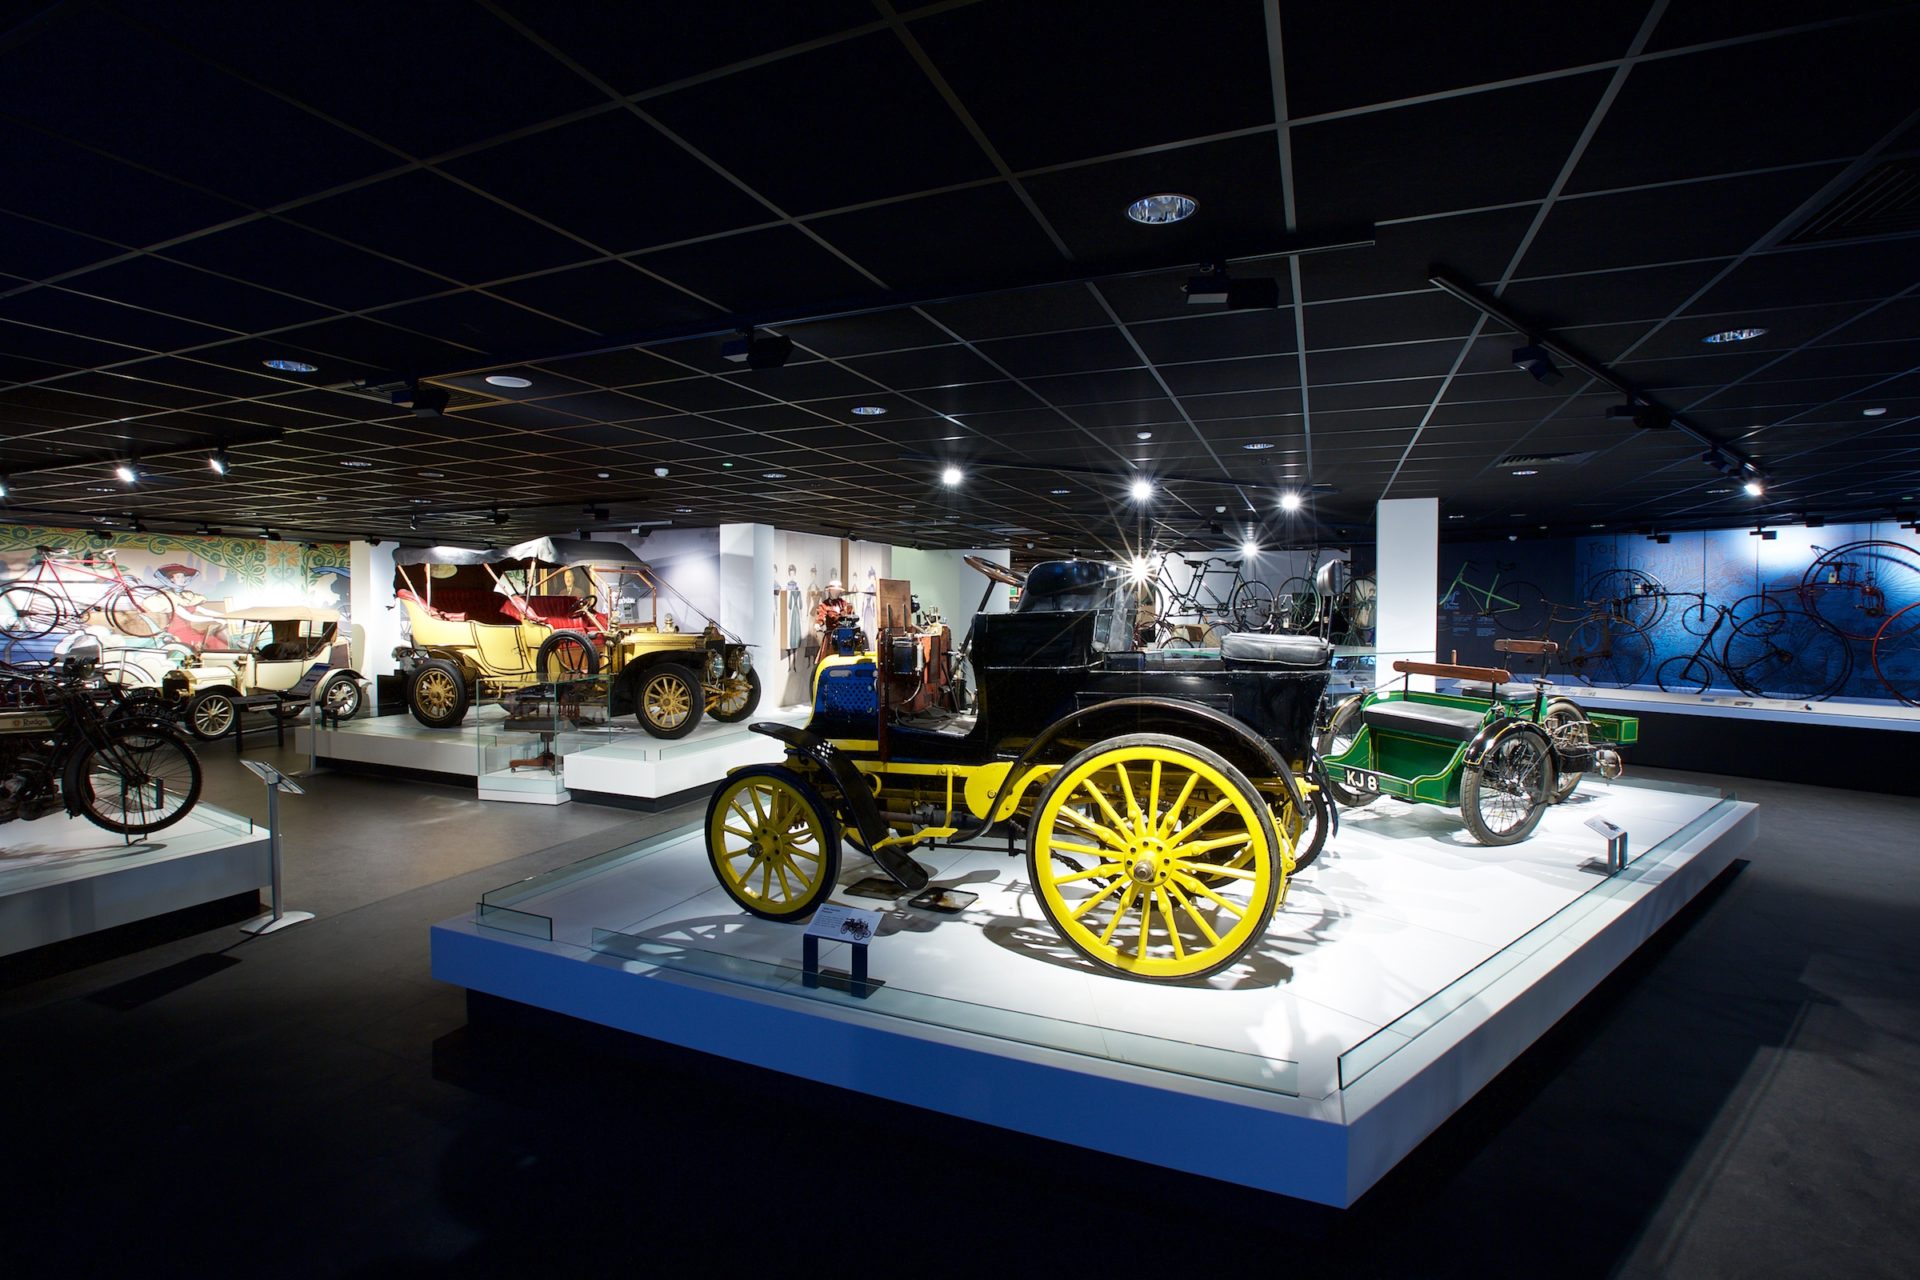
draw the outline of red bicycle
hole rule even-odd
[[[112,629],[131,637],[154,637],[166,631],[174,619],[174,602],[163,589],[129,580],[118,565],[113,550],[88,551],[75,559],[62,548],[39,546],[29,572],[0,586],[0,633],[13,640],[30,640],[81,624],[90,613],[103,613]]]

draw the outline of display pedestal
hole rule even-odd
[[[557,805],[574,800],[647,809],[666,808],[712,786],[738,765],[779,760],[784,749],[778,741],[750,731],[745,723],[726,724],[707,718],[683,740],[659,740],[635,728],[586,729],[558,734],[559,772],[543,768],[513,768],[511,761],[539,756],[543,746],[540,733],[504,730],[504,714],[498,707],[482,705],[454,730],[427,729],[407,714],[358,719],[332,727],[297,726],[295,748],[313,753],[319,764],[456,783],[471,780],[478,798],[503,802]],[[792,707],[757,710],[750,720],[805,724],[808,708]]]
[[[1234,967],[1203,982],[1154,984],[1111,975],[1078,959],[1039,914],[1020,863],[999,847],[918,849],[940,885],[980,894],[960,915],[937,915],[894,903],[871,943],[873,990],[861,998],[805,983],[802,928],[744,915],[716,885],[696,826],[489,894],[476,911],[433,928],[434,976],[479,992],[780,1071],[1078,1145],[1337,1206],[1351,1203],[1549,1028],[1728,865],[1754,837],[1756,808],[1699,789],[1588,782],[1523,844],[1490,850],[1467,841],[1455,812],[1388,801],[1347,815],[1330,851],[1296,880],[1263,940]],[[1605,843],[1584,822],[1601,815],[1632,832],[1636,856],[1623,872],[1605,873]],[[849,849],[840,868],[842,888],[873,870]]]
[[[61,814],[0,826],[0,955],[10,954],[253,891],[272,881],[268,834],[245,818],[203,803],[171,826],[133,845],[86,821]]]

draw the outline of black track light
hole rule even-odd
[[[496,506],[492,510],[490,514],[490,519],[495,526],[504,525],[507,521],[509,517]]]
[[[750,369],[758,370],[782,367],[790,359],[794,346],[792,339],[784,336],[750,331],[722,345],[722,357],[731,363],[744,364]]]
[[[1772,541],[1777,539],[1777,530],[1761,527],[1753,530],[1749,531],[1749,536],[1755,536],[1760,538],[1764,541]]]
[[[408,408],[416,417],[440,417],[450,404],[450,395],[445,389],[410,380],[405,386],[391,393],[394,406]]]
[[[1223,268],[1215,268],[1190,278],[1182,288],[1190,305],[1223,305],[1230,309],[1275,309],[1281,304],[1278,280],[1269,276],[1233,280]]]
[[[1607,419],[1617,421],[1629,421],[1637,428],[1645,430],[1669,429],[1672,425],[1671,414],[1666,410],[1654,405],[1634,401],[1625,404],[1610,406],[1606,412]]]
[[[1531,343],[1512,350],[1511,359],[1515,367],[1528,373],[1541,383],[1549,386],[1559,383],[1563,377],[1548,352],[1537,343]]]

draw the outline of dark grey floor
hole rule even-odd
[[[139,932],[108,939],[126,954],[73,951],[0,965],[1,1275],[172,1274],[366,1275],[621,1272],[733,1275],[748,1267],[953,1274],[1238,1273],[1458,1276],[1911,1276],[1920,1242],[1920,1016],[1918,800],[1772,783],[1728,781],[1764,811],[1750,857],[1353,1209],[1342,1214],[946,1119],[682,1052],[484,1022],[469,1027],[464,995],[427,977],[427,925],[468,908],[482,890],[696,818],[697,808],[648,817],[613,810],[480,805],[458,789],[331,775],[285,806],[289,902],[321,917],[279,935],[246,941],[227,921],[158,944]],[[208,752],[210,800],[261,816],[259,788],[225,752]]]

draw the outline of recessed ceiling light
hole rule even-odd
[[[856,415],[865,416],[873,416],[884,415],[887,411],[885,407],[866,405],[852,407],[851,412]]]
[[[1538,475],[1538,471],[1533,469],[1516,469],[1510,473],[1517,477],[1525,477]]]
[[[1722,495],[1734,493],[1734,489],[1730,487],[1719,487],[1706,490],[1707,495]]]
[[[113,493],[118,491],[113,488],[106,486],[88,486],[86,491],[98,493]]]
[[[372,462],[364,460],[347,459],[340,462],[340,466],[351,468],[369,468],[373,466]]]
[[[1462,520],[1466,518],[1464,514],[1449,514],[1446,518],[1449,520]]]
[[[417,473],[423,478],[443,478],[444,473],[436,470],[424,470]]]
[[[1136,433],[1136,439],[1143,441],[1150,440],[1153,436],[1153,431],[1142,430]]]
[[[959,467],[949,466],[943,469],[941,478],[943,484],[949,487],[958,486],[964,478],[964,474]]]
[[[763,474],[764,478],[771,480],[781,480],[786,478],[786,473],[780,472],[767,472]]]
[[[314,495],[311,500],[317,503],[326,503],[330,502],[330,498],[324,495]]]
[[[1887,411],[1885,407],[1870,407],[1862,409],[1862,416],[1873,417],[1883,416]]]
[[[1257,441],[1243,444],[1243,449],[1250,451],[1260,451],[1272,449],[1275,446],[1269,442]]]
[[[1176,193],[1159,193],[1141,198],[1131,203],[1126,210],[1127,217],[1136,222],[1147,225],[1164,225],[1184,220],[1197,210],[1197,203],[1192,197]]]
[[[690,514],[694,511],[692,508],[684,507],[675,508],[676,514]]]
[[[1131,497],[1136,501],[1143,502],[1152,498],[1154,491],[1154,487],[1151,481],[1144,479],[1137,479],[1132,482],[1130,489]]]
[[[1701,341],[1711,344],[1720,344],[1747,341],[1763,335],[1768,332],[1765,328],[1749,327],[1729,330],[1705,336]]]
[[[1287,512],[1294,512],[1299,510],[1302,505],[1302,499],[1300,494],[1290,491],[1282,494],[1279,500],[1280,510]]]
[[[115,468],[115,476],[124,483],[135,483],[138,479],[138,471],[130,464],[118,464]]]
[[[266,367],[284,372],[301,373],[311,373],[317,371],[317,366],[303,361],[281,358],[271,358],[262,362]]]
[[[724,461],[720,464],[722,468],[730,469],[734,467],[735,463],[732,461]]]
[[[417,505],[425,505],[431,502],[431,499],[421,497],[409,498],[410,503]]]
[[[1605,527],[1604,523],[1592,523],[1589,527],[1593,529],[1601,529]]]
[[[1049,490],[1050,495],[1061,496],[1067,495],[1072,491],[1067,488],[1054,488]]]
[[[1765,483],[1758,478],[1751,478],[1746,481],[1743,486],[1744,491],[1750,496],[1756,497],[1763,496],[1765,492]]]
[[[602,470],[596,472],[596,478],[603,480],[610,479],[612,474],[608,471]]]
[[[532,384],[530,379],[511,375],[489,375],[484,379],[488,384],[499,387],[516,389],[530,387]]]

